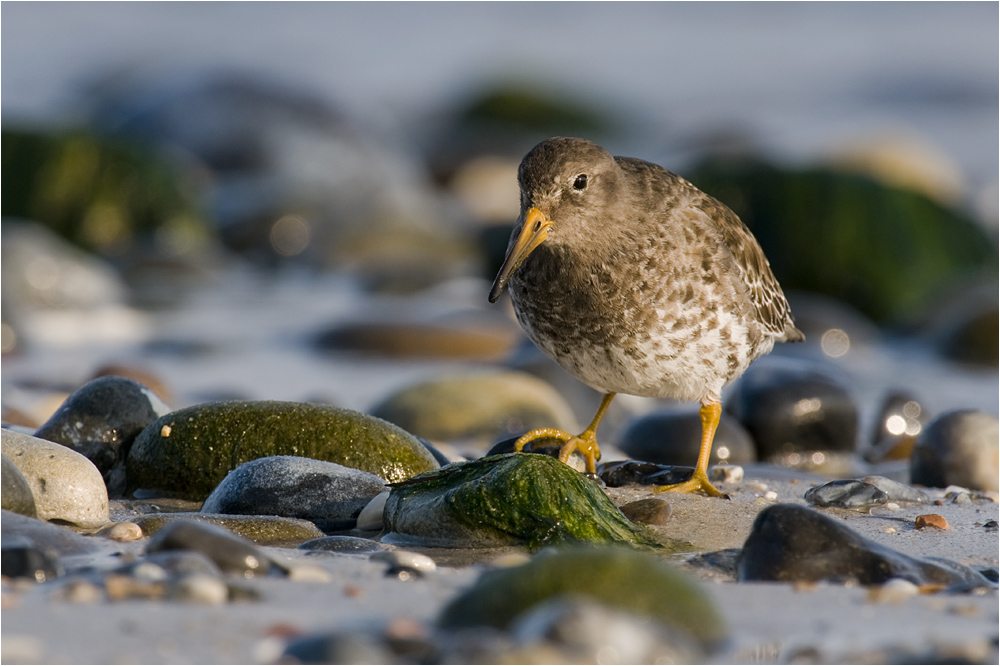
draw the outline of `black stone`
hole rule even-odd
[[[688,465],[699,456],[702,433],[701,419],[697,411],[683,411],[668,409],[647,414],[631,422],[619,439],[619,448],[634,459],[670,465]],[[738,464],[754,462],[756,458],[756,450],[753,441],[748,433],[736,419],[724,412],[715,436],[709,464],[729,463]]]
[[[147,553],[156,553],[164,551],[189,550],[204,554],[225,573],[236,573],[247,577],[280,572],[280,567],[264,554],[250,542],[235,535],[223,528],[208,524],[189,521],[177,521],[160,530],[151,538],[147,548]]]
[[[892,578],[903,578],[917,585],[943,584],[953,591],[967,591],[978,588],[995,586],[978,572],[956,562],[940,558],[913,558],[865,538],[839,521],[820,512],[800,505],[780,504],[765,508],[758,516],[738,558],[737,573],[739,581],[776,581],[780,582],[853,581],[863,585],[880,585]]]
[[[58,557],[52,550],[37,547],[31,540],[25,537],[5,537],[0,548],[1,557],[0,572],[4,577],[13,578],[26,578],[41,582],[51,581],[60,576],[62,572],[58,561]]]
[[[829,374],[809,366],[787,364],[775,360],[765,364],[759,363],[751,367],[739,382],[735,400],[731,402],[735,413],[754,439],[760,460],[765,460],[792,452],[813,451],[854,451],[857,436],[858,409],[846,388]]]
[[[686,481],[692,477],[694,471],[694,467],[664,465],[648,462],[628,460],[609,462],[598,466],[598,475],[608,487],[621,487],[629,485],[669,485]]]
[[[167,412],[167,408],[152,391],[138,382],[118,376],[104,376],[90,381],[71,394],[49,420],[35,432],[36,437],[64,445],[82,454],[92,461],[103,476],[111,498],[122,498],[125,488],[125,461],[136,437],[145,427]]]

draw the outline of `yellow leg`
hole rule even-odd
[[[708,463],[715,433],[721,417],[721,402],[707,402],[702,405],[699,411],[702,424],[702,438],[700,450],[694,473],[688,481],[678,484],[657,487],[655,492],[689,492],[698,491],[714,497],[719,497],[724,495],[709,482],[707,474]]]
[[[515,443],[514,447],[516,451],[522,451],[525,445],[534,440],[542,438],[554,438],[566,443],[560,448],[559,460],[566,463],[574,451],[579,450],[586,462],[587,472],[596,474],[596,461],[600,459],[601,454],[596,439],[596,431],[615,394],[612,392],[605,395],[598,410],[589,426],[580,434],[575,436],[567,432],[552,428],[545,428],[533,430],[520,437]]]

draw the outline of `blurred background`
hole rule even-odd
[[[500,366],[527,370],[551,380],[582,416],[594,401],[531,354],[505,300],[491,308],[485,299],[518,211],[516,165],[530,146],[552,135],[584,135],[617,154],[644,158],[676,171],[736,210],[760,240],[810,342],[797,352],[836,364],[870,412],[895,385],[916,393],[936,411],[965,405],[997,413],[998,13],[997,3],[303,3],[2,3],[2,284],[4,420],[37,425],[67,392],[99,373],[130,373],[158,389],[173,407],[228,397],[316,400],[366,410],[392,391],[443,371]]]

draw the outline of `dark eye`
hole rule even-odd
[[[573,185],[574,189],[579,190],[584,190],[587,186],[588,180],[588,176],[585,174],[580,174],[576,176]]]

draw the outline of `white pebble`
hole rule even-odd
[[[171,587],[171,598],[186,601],[216,605],[224,604],[228,599],[228,588],[224,581],[214,576],[203,574],[195,573],[180,577]]]
[[[728,484],[740,483],[744,477],[744,471],[743,467],[738,465],[720,464],[709,469],[709,476],[711,481]]]
[[[436,570],[437,566],[433,559],[426,555],[410,551],[402,550],[388,550],[386,551],[378,551],[372,554],[370,559],[374,561],[385,562],[393,566],[403,567],[412,569],[422,572],[430,572]]]
[[[160,566],[151,562],[139,562],[132,570],[131,575],[138,580],[152,582],[159,582],[167,579],[167,572]]]
[[[890,502],[885,505],[885,509],[889,510],[890,511],[895,511],[899,509],[900,508],[899,504],[892,502]]]
[[[890,534],[895,534],[897,530],[893,527],[889,527],[884,530],[885,533]]]
[[[357,528],[365,530],[381,530],[383,527],[383,514],[386,502],[390,493],[387,491],[378,495],[371,500],[359,514],[357,520]]]
[[[764,498],[770,500],[776,500],[777,498],[777,493],[774,491],[768,491],[764,494]]]
[[[330,573],[321,567],[315,566],[304,565],[291,568],[288,574],[289,580],[297,582],[316,583],[329,583],[332,579]]]
[[[919,588],[913,583],[907,580],[900,578],[892,578],[881,586],[870,590],[868,596],[868,600],[879,603],[901,603],[907,599],[919,593]]]
[[[762,492],[767,490],[768,488],[767,484],[759,481],[749,481],[746,485],[748,489]]]

